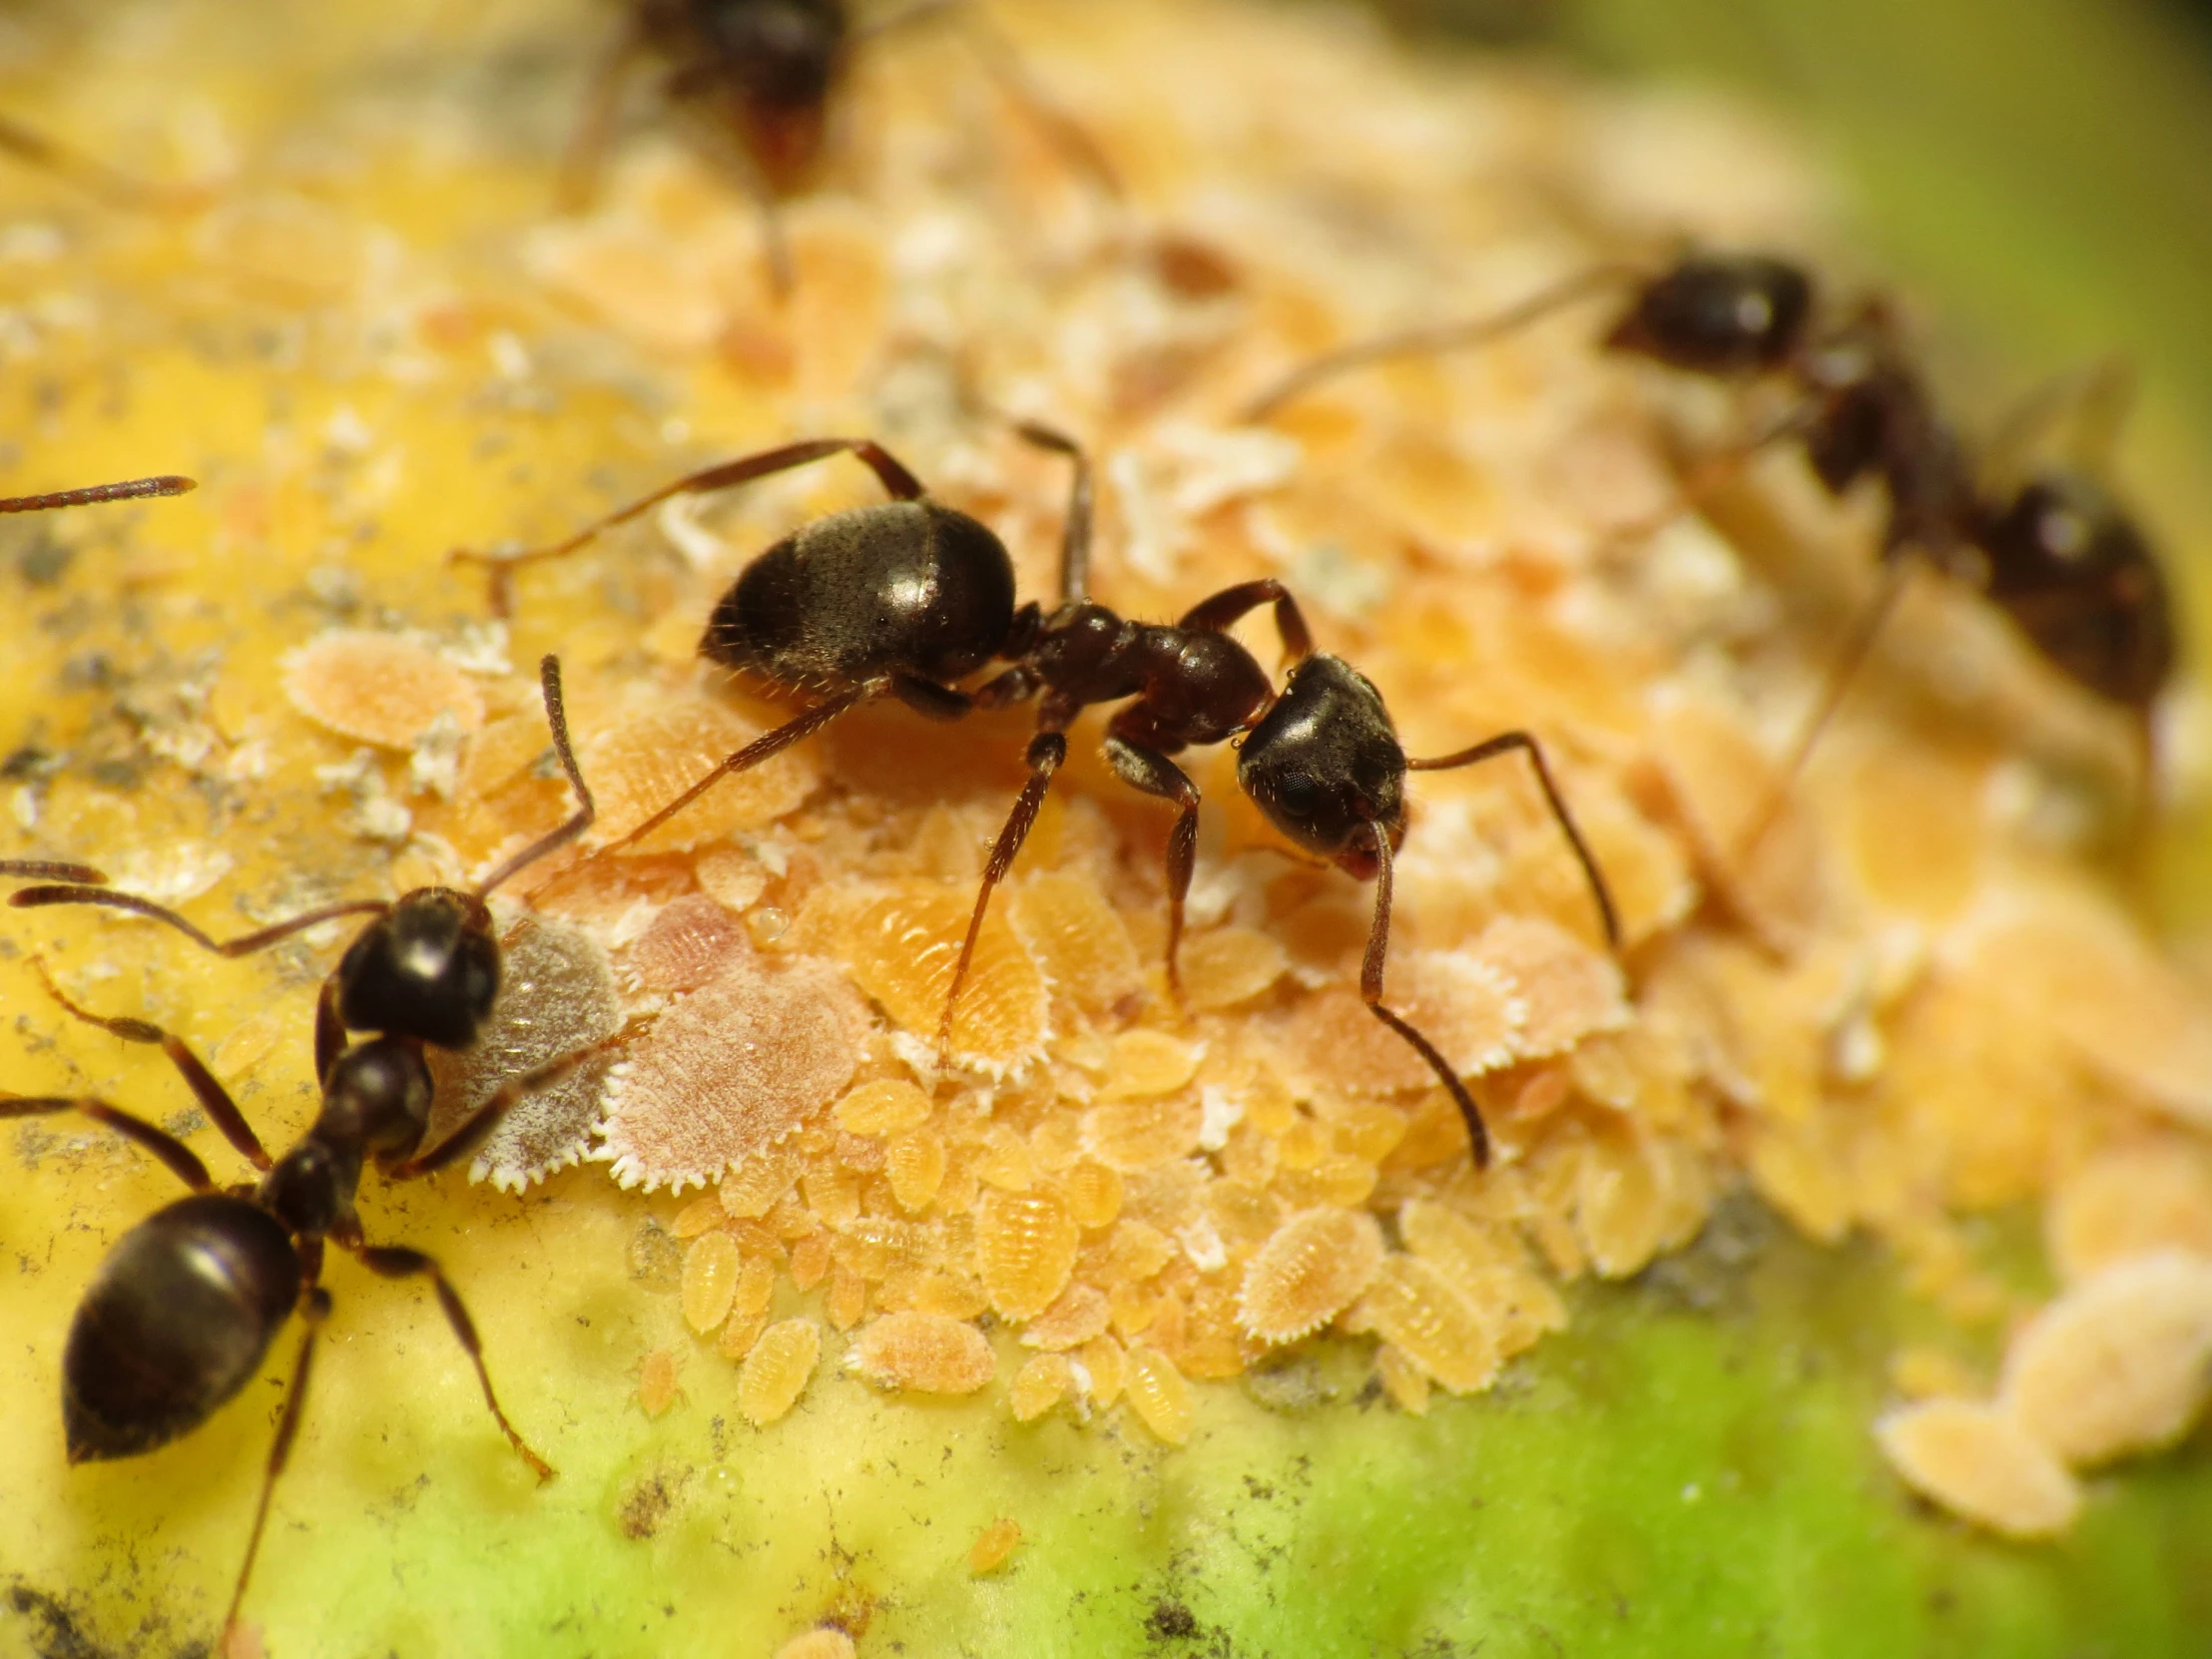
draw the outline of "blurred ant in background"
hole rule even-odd
[[[788,289],[792,272],[774,208],[803,189],[822,155],[832,105],[854,52],[902,28],[937,18],[954,18],[1003,92],[1033,120],[1066,162],[1110,199],[1120,196],[1119,179],[1090,134],[1036,88],[1012,47],[967,0],[910,0],[855,23],[843,0],[625,0],[627,15],[594,74],[562,170],[561,202],[574,210],[588,205],[616,121],[626,80],[637,58],[648,55],[665,65],[664,95],[671,106],[703,116],[710,130],[734,142],[765,210],[772,275],[779,293]]]
[[[630,1038],[628,1029],[504,1082],[440,1143],[422,1148],[435,1097],[424,1046],[460,1049],[474,1043],[500,985],[500,950],[486,901],[492,890],[585,831],[594,819],[593,801],[571,754],[556,658],[541,663],[541,684],[555,753],[580,804],[573,817],[498,864],[474,889],[420,888],[397,899],[336,902],[219,943],[181,915],[145,897],[109,890],[95,867],[53,860],[0,860],[0,874],[62,881],[16,891],[12,905],[91,904],[161,920],[215,953],[237,958],[343,915],[373,915],[322,984],[313,1038],[320,1111],[298,1142],[274,1160],[227,1090],[179,1037],[143,1020],[96,1015],[46,983],[66,1012],[128,1041],[159,1044],[225,1138],[261,1174],[258,1183],[219,1190],[199,1156],[168,1132],[103,1100],[79,1096],[0,1097],[0,1120],[77,1111],[141,1146],[193,1190],[124,1234],[103,1263],[73,1318],[63,1363],[63,1411],[71,1462],[148,1453],[194,1430],[245,1386],[295,1310],[307,1325],[264,1475],[256,1516],[224,1625],[229,1640],[302,1412],[316,1335],[332,1304],[319,1282],[326,1242],[336,1244],[381,1278],[427,1277],[503,1433],[542,1482],[555,1472],[509,1422],[494,1393],[473,1320],[435,1259],[410,1248],[367,1244],[354,1205],[365,1161],[372,1158],[388,1180],[427,1176],[469,1155],[517,1100]]]
[[[1075,461],[1056,607],[1017,603],[1012,562],[1000,538],[974,518],[930,500],[919,480],[871,440],[832,438],[796,443],[686,475],[545,548],[507,555],[458,554],[494,567],[495,594],[517,564],[561,557],[666,499],[740,484],[844,452],[868,464],[893,500],[819,518],[753,558],[715,608],[699,648],[704,659],[751,676],[771,693],[810,699],[804,712],[747,745],[601,852],[639,841],[726,777],[749,770],[864,703],[890,696],[937,721],[1035,699],[1038,727],[1024,754],[1030,774],[992,846],[952,977],[937,1035],[940,1063],[949,1058],[953,1017],[992,892],[1009,871],[1068,753],[1066,733],[1086,706],[1121,703],[1108,722],[1103,755],[1125,785],[1177,807],[1167,850],[1169,985],[1181,1003],[1178,951],[1196,854],[1200,790],[1173,758],[1189,747],[1241,740],[1238,783],[1289,839],[1379,888],[1361,986],[1369,1009],[1412,1046],[1448,1090],[1464,1119],[1476,1164],[1486,1163],[1489,1139],[1474,1100],[1436,1047],[1382,1001],[1391,901],[1391,857],[1405,830],[1404,774],[1451,769],[1522,751],[1590,885],[1608,943],[1619,943],[1615,908],[1534,737],[1514,731],[1435,761],[1406,759],[1377,688],[1341,659],[1316,652],[1296,599],[1273,577],[1236,584],[1202,601],[1172,625],[1129,621],[1087,596],[1093,499],[1089,463],[1078,445],[1053,429],[1025,421],[1015,428],[1025,440]],[[1269,605],[1291,669],[1283,692],[1228,628]],[[970,693],[955,684],[995,661],[1010,665]]]
[[[1386,334],[1320,356],[1297,369],[1246,406],[1245,419],[1262,420],[1325,380],[1377,361],[1478,346],[1577,300],[1628,285],[1633,297],[1600,337],[1603,346],[1716,380],[1742,382],[1778,376],[1798,394],[1794,406],[1701,476],[1708,481],[1777,442],[1799,442],[1823,486],[1836,495],[1869,478],[1887,495],[1882,586],[1850,628],[1820,701],[1800,729],[1772,799],[1739,840],[1739,852],[1755,847],[1902,591],[1910,553],[1986,594],[2058,670],[2129,713],[2139,734],[2145,792],[2156,767],[2150,727],[2153,704],[2172,676],[2176,653],[2169,591],[2148,541],[2115,501],[2081,470],[2052,466],[1992,494],[1977,478],[1952,429],[1940,415],[1894,311],[1877,299],[1823,319],[1812,275],[1798,264],[1761,254],[1691,255],[1659,274],[1613,263],[1593,267],[1487,318]]]

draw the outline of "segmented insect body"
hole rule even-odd
[[[1200,791],[1173,758],[1187,748],[1244,738],[1239,782],[1293,840],[1378,885],[1378,905],[1362,986],[1369,1005],[1422,1055],[1459,1105],[1477,1159],[1486,1157],[1487,1138],[1473,1099],[1435,1047],[1381,1001],[1389,912],[1389,855],[1404,831],[1403,777],[1407,770],[1463,766],[1510,751],[1525,751],[1594,892],[1609,940],[1617,935],[1611,900],[1531,735],[1515,731],[1440,761],[1407,761],[1376,689],[1340,659],[1317,654],[1297,600],[1273,577],[1236,584],[1202,601],[1172,625],[1129,621],[1088,597],[1092,476],[1081,449],[1058,431],[1030,423],[1018,428],[1027,441],[1072,458],[1075,475],[1062,546],[1059,604],[1016,603],[1011,562],[997,536],[975,519],[927,499],[919,481],[877,445],[865,439],[813,439],[722,464],[674,481],[555,545],[511,555],[462,555],[494,566],[494,604],[503,603],[514,567],[570,553],[601,532],[674,495],[723,488],[845,451],[867,464],[895,499],[813,522],[756,556],[717,605],[702,640],[702,655],[813,705],[736,753],[606,849],[637,842],[727,776],[750,769],[865,702],[892,696],[928,717],[954,720],[972,709],[1035,701],[1037,730],[1026,751],[1029,776],[992,846],[942,1011],[937,1043],[949,1058],[953,1019],[992,893],[1010,869],[1068,753],[1066,733],[1086,706],[1119,703],[1107,726],[1103,757],[1125,785],[1176,806],[1167,851],[1169,984],[1180,1000],[1179,949],[1196,855]],[[1260,663],[1227,630],[1262,606],[1270,607],[1292,674],[1280,697]],[[996,661],[1006,665],[971,693],[954,683]]]
[[[252,1187],[219,1190],[197,1153],[156,1125],[97,1098],[0,1097],[0,1120],[75,1111],[124,1136],[157,1158],[193,1191],[127,1231],[96,1273],[73,1320],[62,1365],[65,1429],[71,1461],[138,1456],[192,1431],[243,1389],[295,1310],[307,1323],[225,1630],[235,1623],[259,1549],[272,1495],[300,1420],[316,1334],[331,1305],[320,1283],[325,1244],[335,1244],[381,1277],[426,1277],[476,1371],[488,1405],[518,1454],[544,1479],[553,1470],[508,1422],[489,1382],[474,1324],[435,1260],[413,1249],[367,1243],[354,1202],[368,1160],[396,1180],[445,1168],[477,1146],[513,1102],[624,1038],[609,1039],[508,1081],[442,1142],[424,1149],[434,1093],[424,1047],[464,1047],[476,1039],[499,986],[499,951],[485,899],[498,884],[581,833],[593,820],[592,801],[570,753],[556,660],[548,656],[540,671],[554,747],[581,804],[571,819],[501,864],[474,889],[420,888],[396,900],[333,904],[220,944],[172,909],[110,888],[97,868],[56,861],[0,860],[0,874],[59,879],[15,892],[14,905],[91,904],[150,916],[227,956],[245,955],[325,920],[366,912],[373,916],[322,985],[314,1034],[319,1114],[297,1142],[274,1159],[226,1089],[180,1038],[146,1021],[98,1015],[47,985],[67,1012],[127,1040],[161,1046],[213,1123],[261,1176]],[[348,1044],[347,1029],[374,1033]]]
[[[1889,503],[1882,552],[1889,571],[1875,597],[1851,627],[1820,700],[1802,727],[1782,776],[1796,775],[1898,598],[1910,553],[1981,589],[2052,664],[2084,687],[2123,706],[2144,730],[2147,776],[2149,708],[2171,679],[2176,655],[2169,590],[2147,540],[2109,495],[2073,471],[2042,469],[2012,492],[1990,492],[1936,404],[1896,316],[1878,300],[1825,320],[1816,281],[1803,266],[1762,253],[1695,254],[1656,274],[1610,264],[1585,271],[1491,316],[1465,323],[1386,334],[1319,357],[1291,373],[1246,408],[1248,418],[1261,419],[1328,379],[1371,362],[1482,344],[1567,304],[1628,282],[1630,301],[1600,337],[1604,346],[1726,382],[1778,377],[1796,391],[1795,405],[1705,474],[1719,476],[1772,443],[1797,441],[1824,486],[1838,495],[1866,479],[1879,483]],[[1748,850],[1776,815],[1779,794],[1740,843]]]

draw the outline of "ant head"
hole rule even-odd
[[[1359,879],[1371,878],[1379,866],[1370,825],[1382,823],[1395,846],[1404,828],[1403,781],[1407,763],[1382,698],[1373,684],[1339,657],[1317,653],[1293,668],[1283,693],[1246,738],[1238,763],[1239,783],[1277,829],[1307,850],[1332,859]]]
[[[421,888],[407,894],[357,936],[336,968],[339,1016],[346,1028],[389,1033],[456,1050],[470,1045],[488,1014],[499,984],[499,953],[484,903],[472,895],[447,888]]]
[[[1774,369],[1788,360],[1803,343],[1812,305],[1812,281],[1802,268],[1762,255],[1690,257],[1643,287],[1631,309],[1605,338],[1609,348],[1640,353],[1677,369],[1711,375],[1749,374]]]
[[[679,72],[680,89],[691,93],[714,87],[724,95],[746,148],[775,194],[787,194],[798,187],[822,148],[827,104],[842,60],[848,26],[841,0],[693,0],[694,15],[709,61]]]

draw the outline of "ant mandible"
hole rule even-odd
[[[496,596],[516,564],[563,556],[671,496],[720,489],[840,453],[852,453],[874,472],[894,500],[829,515],[777,543],[750,562],[713,611],[700,655],[781,692],[820,700],[736,753],[602,852],[639,841],[726,777],[751,769],[863,703],[890,696],[935,720],[1036,699],[1037,729],[1024,754],[1030,775],[992,845],[937,1030],[940,1056],[949,1056],[952,1020],[992,892],[1009,870],[1067,754],[1066,733],[1086,706],[1122,702],[1108,722],[1104,758],[1123,783],[1177,807],[1166,852],[1169,986],[1180,1004],[1179,947],[1196,854],[1199,789],[1172,758],[1186,748],[1243,738],[1239,783],[1289,838],[1379,887],[1362,988],[1369,1007],[1415,1048],[1447,1087],[1465,1120],[1477,1163],[1487,1160],[1487,1136],[1472,1098],[1433,1045],[1381,1001],[1390,905],[1390,856],[1404,831],[1403,774],[1463,766],[1514,750],[1525,751],[1594,893],[1608,940],[1617,943],[1616,917],[1602,878],[1531,735],[1516,731],[1438,761],[1407,761],[1376,689],[1340,659],[1316,652],[1296,599],[1273,577],[1236,584],[1202,601],[1173,625],[1130,622],[1088,597],[1091,471],[1080,446],[1053,429],[1024,421],[1019,435],[1076,463],[1061,552],[1060,601],[1049,614],[1034,600],[1016,607],[1012,563],[999,538],[977,520],[930,500],[913,474],[869,439],[810,439],[684,476],[552,545],[511,555],[457,554],[493,566]],[[1270,605],[1292,673],[1280,697],[1255,657],[1226,630],[1261,605]],[[969,694],[953,684],[996,660],[1010,665]]]
[[[226,1089],[182,1040],[148,1021],[96,1015],[46,983],[67,1012],[127,1040],[160,1045],[226,1139],[261,1175],[255,1185],[220,1190],[195,1152],[157,1126],[97,1098],[0,1096],[0,1120],[77,1111],[143,1147],[193,1190],[126,1233],[109,1254],[77,1309],[64,1354],[64,1418],[70,1461],[136,1456],[190,1433],[245,1386],[294,1310],[306,1323],[224,1630],[235,1627],[275,1492],[299,1424],[317,1330],[332,1304],[319,1282],[325,1243],[334,1243],[382,1278],[426,1277],[476,1373],[489,1408],[515,1450],[543,1481],[555,1472],[510,1423],[495,1396],[472,1318],[434,1258],[410,1248],[367,1244],[354,1205],[366,1158],[392,1180],[428,1175],[468,1155],[516,1100],[628,1037],[622,1033],[506,1081],[441,1143],[421,1149],[434,1098],[423,1046],[467,1047],[488,1014],[499,981],[499,952],[485,899],[498,885],[583,832],[593,820],[593,801],[571,754],[556,658],[542,661],[541,682],[555,751],[581,806],[567,822],[503,861],[473,889],[419,888],[394,901],[351,901],[322,907],[234,940],[219,943],[174,911],[136,895],[105,890],[106,875],[89,866],[46,860],[0,860],[0,875],[65,877],[70,884],[22,888],[10,900],[16,905],[98,904],[160,919],[216,953],[239,957],[340,915],[375,914],[322,985],[313,1037],[320,1110],[303,1137],[274,1161]],[[348,1046],[346,1030],[376,1033]]]
[[[1603,345],[1708,378],[1743,381],[1780,374],[1801,393],[1798,406],[1738,448],[1731,464],[1779,441],[1798,440],[1825,488],[1839,496],[1862,479],[1875,478],[1888,496],[1881,586],[1848,633],[1820,700],[1802,727],[1779,777],[1785,782],[1799,771],[1902,591],[1910,550],[1945,573],[1980,587],[2054,667],[2131,714],[2141,735],[2144,777],[2152,772],[2149,711],[2170,678],[2176,654],[2168,589],[2149,543],[2109,495],[2075,472],[2047,468],[1996,499],[1980,488],[1952,430],[1939,414],[1891,309],[1869,300],[1833,323],[1819,321],[1813,276],[1799,264],[1762,254],[1692,254],[1658,275],[1615,263],[1593,267],[1485,319],[1384,335],[1315,358],[1248,405],[1246,419],[1263,419],[1321,382],[1374,361],[1479,345],[1592,294],[1633,283],[1633,297],[1601,337]],[[1738,841],[1745,851],[1755,844],[1780,808],[1780,789]]]

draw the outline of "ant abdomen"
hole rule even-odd
[[[154,1449],[192,1430],[235,1395],[258,1371],[270,1345],[297,1304],[302,1277],[299,1259],[281,1223],[245,1200],[203,1193],[174,1202],[131,1229],[110,1252],[75,1315],[64,1358],[64,1418],[71,1462],[124,1457]]]
[[[894,672],[944,684],[970,675],[998,655],[1008,640],[1015,612],[1015,577],[1010,557],[996,534],[968,515],[930,500],[899,500],[851,509],[814,522],[757,556],[718,603],[703,634],[700,654],[712,661],[787,686],[844,686]]]
[[[2079,684],[2129,709],[2145,709],[2171,678],[2178,651],[2165,577],[2146,537],[2106,491],[2077,473],[2053,471],[2032,478],[1983,523],[1975,543],[1987,561],[1987,588],[2039,650]]]

